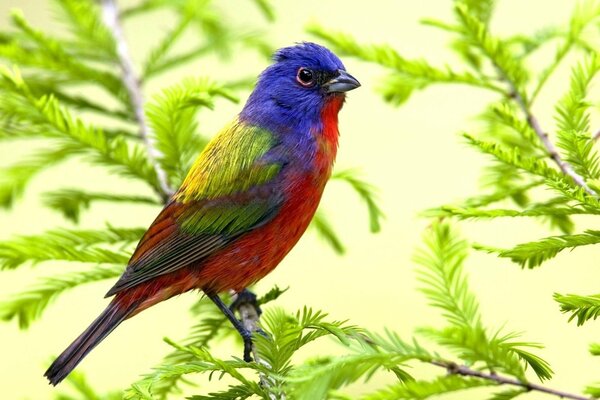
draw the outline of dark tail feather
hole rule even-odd
[[[48,379],[52,385],[56,385],[62,381],[79,363],[89,352],[105,338],[122,322],[135,310],[137,304],[133,304],[126,308],[122,308],[114,299],[103,312],[92,323],[52,364],[44,374]]]

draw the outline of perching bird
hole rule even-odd
[[[316,210],[331,172],[338,146],[338,114],[344,102],[346,92],[360,86],[359,82],[347,72],[339,58],[326,48],[313,43],[302,43],[278,50],[274,56],[274,63],[259,76],[257,84],[241,113],[210,142],[195,162],[180,188],[171,198],[141,239],[123,274],[106,296],[115,296],[105,310],[52,364],[45,375],[53,386],[62,381],[90,351],[122,322],[154,304],[193,289],[200,289],[225,313],[244,339],[244,359],[250,361],[251,336],[217,295],[229,289],[240,292],[266,275],[277,266],[305,232]]]

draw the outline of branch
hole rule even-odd
[[[519,89],[520,83],[524,84],[524,77],[525,73],[521,65],[513,63],[513,58],[503,42],[491,36],[487,30],[487,22],[482,22],[476,17],[470,14],[467,5],[459,4],[455,7],[465,29],[465,33],[470,37],[490,61],[498,73],[499,80],[505,82],[508,87],[508,97],[514,100],[525,115],[527,122],[539,138],[546,150],[564,175],[571,177],[576,184],[581,187],[590,195],[597,196],[596,192],[587,185],[582,177],[573,170],[572,166],[561,158],[555,146],[550,140],[548,135],[542,128],[537,119],[531,112],[530,108],[531,102],[525,100]],[[534,92],[534,97],[537,93],[537,88]],[[552,67],[548,71],[552,72]]]
[[[492,372],[490,373],[474,370],[466,366],[457,364],[452,362],[431,360],[430,363],[440,367],[446,368],[449,374],[478,378],[490,381],[495,382],[499,385],[507,385],[520,387],[530,391],[536,391],[556,396],[563,399],[582,400],[593,400],[593,398],[569,393],[548,388],[541,385],[522,381],[509,377],[502,376]]]
[[[574,182],[585,190],[589,194],[593,196],[597,196],[597,193],[588,186],[582,176],[581,176],[574,171],[571,165],[562,159],[556,148],[550,139],[548,134],[543,130],[538,120],[531,112],[528,106],[512,81],[510,81],[502,70],[500,70],[502,77],[508,84],[510,88],[509,96],[514,99],[524,114],[529,125],[535,132],[546,149],[550,157],[558,166],[562,173],[572,178]]]
[[[161,156],[160,152],[155,148],[146,119],[143,106],[144,102],[139,80],[135,73],[132,62],[119,20],[119,12],[115,0],[100,0],[103,13],[103,21],[114,37],[116,43],[118,59],[121,70],[121,79],[127,90],[136,120],[140,126],[140,135],[146,146],[148,153],[148,157],[156,173],[158,182],[161,190],[160,196],[166,201],[173,191],[169,184],[166,173],[160,165],[158,160]]]

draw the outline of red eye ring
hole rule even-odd
[[[315,73],[311,70],[307,68],[301,67],[298,71],[296,77],[297,82],[301,84],[301,85],[305,87],[309,87],[313,85],[315,81]]]

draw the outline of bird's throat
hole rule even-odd
[[[330,151],[334,152],[331,155],[334,159],[337,151],[339,134],[338,125],[338,114],[342,107],[345,99],[345,95],[333,95],[328,97],[321,111],[322,130],[321,135]]]

